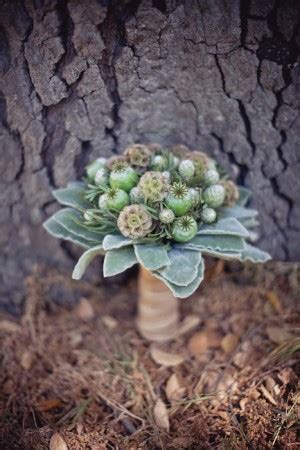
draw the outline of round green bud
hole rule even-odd
[[[100,168],[96,173],[95,178],[95,184],[98,185],[107,185],[108,183],[108,177],[107,172],[104,168]]]
[[[104,168],[106,163],[106,158],[98,158],[87,166],[86,169],[87,175],[90,180],[94,180],[96,174],[98,170]]]
[[[165,208],[160,212],[159,217],[160,221],[165,224],[168,224],[173,222],[175,218],[175,215],[173,211],[169,209]]]
[[[132,188],[129,194],[131,202],[132,203],[137,203],[135,204],[141,203],[145,200],[144,199],[141,191],[138,186],[136,186]]]
[[[177,242],[184,243],[189,241],[194,238],[198,230],[197,222],[196,221],[192,216],[186,215],[175,220],[173,224],[172,231],[172,235],[173,239]]]
[[[107,205],[108,209],[112,209],[120,211],[126,206],[129,204],[129,195],[123,190],[116,188],[112,188],[106,193],[107,197]]]
[[[101,195],[100,195],[98,203],[100,209],[108,209],[108,203],[107,205],[108,199],[107,194],[103,194]]]
[[[216,219],[217,218],[217,214],[215,210],[209,207],[207,207],[201,211],[200,216],[201,219],[204,223],[209,224],[213,223]]]
[[[166,165],[166,161],[164,157],[160,155],[156,155],[153,159],[153,165],[155,169],[161,171],[165,169]]]
[[[192,179],[195,172],[195,167],[193,161],[186,159],[187,160],[182,160],[179,165],[179,173],[185,180],[189,180]]]
[[[217,184],[210,186],[204,190],[203,195],[203,199],[206,205],[213,208],[217,208],[221,206],[223,204],[225,197],[225,191],[224,187],[218,184]]]
[[[192,203],[192,207],[196,207],[199,204],[200,200],[200,194],[199,190],[198,190],[194,188],[190,188],[189,191],[191,198]]]
[[[204,173],[203,179],[203,183],[207,186],[213,185],[217,183],[218,183],[220,176],[219,178],[219,174],[216,170],[210,169]]]
[[[112,188],[120,189],[126,192],[130,192],[131,189],[137,184],[138,180],[138,175],[134,169],[128,166],[124,166],[124,167],[112,171],[109,178],[110,184]]]

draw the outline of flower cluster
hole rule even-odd
[[[239,190],[233,182],[221,176],[214,161],[205,154],[197,151],[190,151],[187,147],[180,145],[167,149],[157,144],[134,144],[127,148],[123,155],[97,159],[87,167],[85,198],[90,204],[84,214],[86,226],[97,229],[97,223],[101,230],[105,229],[105,224],[114,225],[115,231],[126,237],[147,242],[172,241],[183,243],[187,242],[194,238],[199,228],[204,224],[211,224],[217,221],[220,208],[234,205],[239,196]]]

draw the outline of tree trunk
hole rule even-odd
[[[300,259],[300,219],[299,90],[299,67],[295,65],[299,54],[299,2],[295,0],[271,1],[201,0],[106,1],[96,0],[0,0],[0,57],[1,233],[1,302],[9,304],[12,311],[22,301],[24,276],[35,262],[70,267],[74,253],[73,248],[46,235],[40,224],[57,208],[50,193],[52,188],[61,186],[82,175],[85,164],[93,158],[121,152],[132,142],[158,142],[166,145],[181,143],[207,152],[218,160],[239,183],[249,186],[254,192],[252,205],[259,209],[262,223],[260,245],[278,259]]]

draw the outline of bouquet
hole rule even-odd
[[[167,285],[175,297],[184,298],[190,296],[198,287],[204,278],[204,256],[207,255],[228,260],[236,259],[241,261],[264,262],[271,258],[268,254],[249,243],[255,236],[254,230],[257,226],[257,211],[246,206],[250,193],[246,188],[237,186],[211,158],[199,151],[190,151],[186,146],[178,145],[168,149],[156,144],[134,144],[127,148],[123,155],[97,159],[86,167],[86,176],[83,180],[69,183],[66,188],[54,190],[53,195],[64,208],[55,213],[44,225],[48,232],[57,237],[71,241],[86,249],[73,270],[73,279],[80,279],[91,262],[97,255],[104,255],[103,273],[105,277],[116,275],[138,263]]]

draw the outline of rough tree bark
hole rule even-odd
[[[253,206],[259,209],[262,223],[260,245],[278,259],[300,260],[300,186],[299,175],[300,163],[299,68],[296,64],[300,45],[299,22],[299,0],[255,0],[238,2],[234,0],[128,0],[124,1],[78,0],[0,0],[0,64],[1,228],[1,302],[16,306],[21,302],[23,277],[36,261],[65,265],[69,264],[74,250],[46,235],[40,224],[55,209],[50,188],[64,185],[67,181],[81,176],[84,165],[94,157],[120,152],[131,142],[183,143],[194,149],[204,149],[222,163],[239,182],[251,187],[254,192]]]

